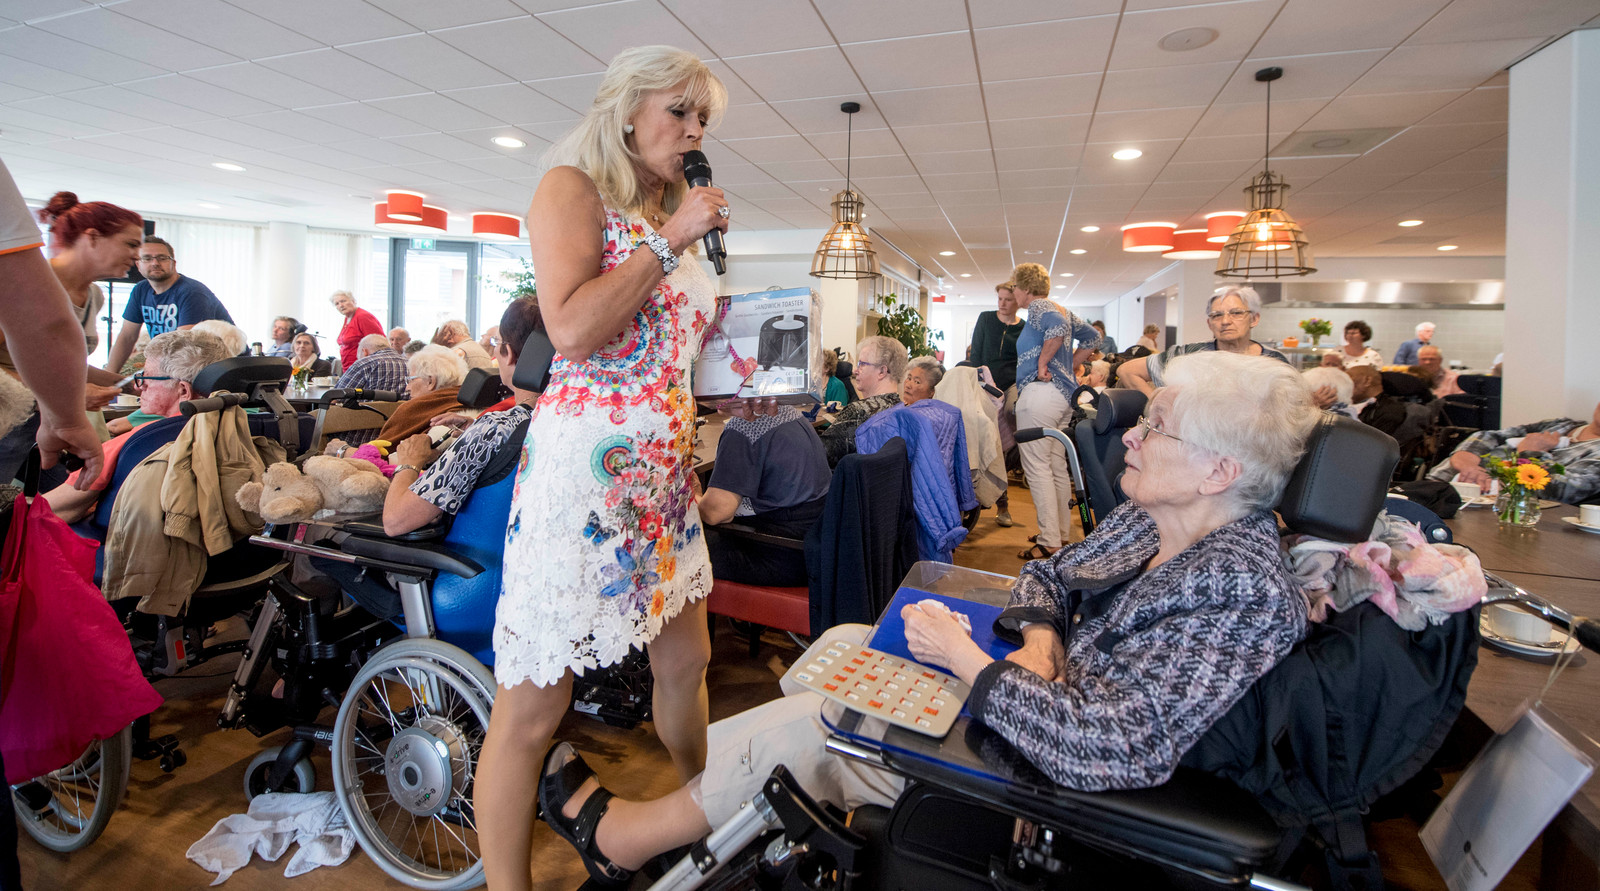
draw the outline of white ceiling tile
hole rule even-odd
[[[1422,90],[1471,89],[1479,86],[1540,42],[1539,38],[1517,38],[1513,39],[1401,46],[1395,49],[1350,88],[1350,93],[1383,93]]]
[[[1368,50],[1288,57],[1252,58],[1243,63],[1216,100],[1222,103],[1264,102],[1267,92],[1265,84],[1255,80],[1255,73],[1262,68],[1274,66],[1284,69],[1283,77],[1271,84],[1272,102],[1338,96],[1381,61],[1385,56],[1384,50]]]
[[[857,129],[852,132],[810,133],[805,137],[823,156],[830,159],[844,159],[848,150],[859,156],[884,155],[902,151],[901,141],[895,137],[901,132],[884,128],[868,130]]]
[[[1212,62],[1233,62],[1250,50],[1282,5],[1282,0],[1236,0],[1236,1],[1178,8],[1127,12],[1122,16],[1108,68],[1114,70],[1177,66],[1192,66]],[[1162,48],[1157,44],[1166,34],[1192,28],[1210,28],[1220,35],[1210,43],[1189,51],[1173,52]]]
[[[982,95],[976,85],[960,85],[913,90],[892,91],[876,94],[874,98],[885,119],[894,127],[982,121]]]
[[[1200,119],[1190,135],[1196,137],[1226,136],[1252,132],[1261,133],[1266,124],[1266,106],[1264,94],[1253,102],[1213,104]],[[1274,135],[1281,138],[1299,129],[1316,113],[1327,106],[1329,99],[1280,100],[1274,95],[1271,108],[1271,121]]]
[[[325,121],[354,129],[368,137],[383,138],[431,132],[432,128],[412,120],[398,116],[364,103],[343,103],[339,104],[299,109],[303,114]]]
[[[970,36],[967,32],[844,44],[843,49],[863,84],[873,92],[947,85],[977,83],[978,77]]]
[[[433,155],[399,143],[390,139],[364,138],[331,145],[325,148],[338,150],[366,160],[365,166],[398,165],[421,163],[436,159]]]
[[[906,151],[913,154],[931,152],[963,152],[977,150],[988,151],[991,146],[988,124],[980,122],[896,127],[894,131]]]
[[[1073,185],[1076,178],[1076,170],[1072,168],[1059,169],[1015,171],[1004,171],[999,174],[999,183],[1002,189],[1011,190],[1032,186],[1041,187],[1060,187]]]
[[[1092,116],[1085,114],[1063,116],[1017,119],[994,122],[991,129],[996,147],[1022,148],[1044,146],[1052,146],[1062,150],[1078,145],[1085,141]]]
[[[1426,92],[1383,94],[1355,94],[1338,97],[1302,126],[1308,130],[1328,130],[1409,126],[1420,121],[1454,100],[1465,95],[1465,91],[1436,91]]]
[[[1419,155],[1429,152],[1461,152],[1480,147],[1486,142],[1504,134],[1507,128],[1505,123],[1485,123],[1437,125],[1419,125],[1404,131],[1370,154],[1382,152],[1391,155]]]
[[[337,45],[384,38],[414,32],[416,27],[377,8],[364,0],[228,0],[232,4],[284,27],[305,35],[327,45]]]
[[[974,33],[982,75],[985,81],[1101,72],[1104,68],[1118,20],[1115,14],[1034,24],[981,29]],[[983,4],[989,6],[1007,4]]]
[[[842,133],[852,128],[857,134],[885,128],[886,124],[878,109],[862,92],[833,97],[821,97],[768,103],[800,133]],[[856,101],[862,109],[853,115],[847,115],[839,108],[844,101]]]
[[[366,0],[375,6],[423,31],[512,18],[529,11],[507,0],[453,0],[449,3],[440,3],[433,0]]]
[[[1199,181],[1211,183],[1220,180],[1231,180],[1259,165],[1260,156],[1251,158],[1207,161],[1169,162],[1163,169],[1157,182],[1170,182]]]
[[[1423,122],[1427,124],[1501,122],[1506,122],[1508,118],[1509,89],[1501,87],[1482,87],[1469,92],[1428,116]]]
[[[983,89],[985,105],[992,121],[1089,113],[1096,109],[1096,94],[1101,78],[1099,74],[1087,74],[985,83]]]
[[[234,56],[162,29],[135,16],[125,16],[109,9],[101,8],[37,22],[34,27],[105,50],[162,68],[171,68],[181,58],[184,68],[226,64],[239,60]]]
[[[852,181],[855,189],[870,197],[911,194],[916,195],[927,194],[927,188],[920,176],[896,176],[892,177],[883,177],[861,178]]]
[[[727,148],[752,163],[763,166],[769,162],[812,161],[821,160],[821,156],[805,139],[798,135],[742,139],[719,139]]]
[[[246,62],[222,67],[186,71],[184,76],[259,100],[291,108],[330,104],[345,101],[345,97],[303,80],[258,64]]]
[[[900,211],[915,208],[937,208],[937,201],[926,191],[919,193],[908,193],[901,195],[883,195],[875,199],[871,203],[880,209],[887,211]]]
[[[261,64],[280,72],[326,87],[349,99],[378,99],[412,94],[424,91],[421,86],[336,49],[321,49],[314,51],[259,60]]]
[[[830,96],[857,96],[865,100],[865,92],[840,49],[829,47],[730,58],[725,60],[732,70],[763,99],[774,102],[819,95]]]
[[[768,162],[760,165],[762,170],[777,181],[786,182],[822,180],[835,176],[842,189],[844,180],[842,165],[835,165],[827,160],[813,160]]]
[[[1204,105],[1125,112],[1102,112],[1095,115],[1087,139],[1094,142],[1125,142],[1127,147],[1142,148],[1141,140],[1186,137],[1206,110]]]
[[[796,129],[782,119],[774,109],[764,102],[730,107],[715,131],[718,140],[745,138],[783,136],[794,135]]]
[[[446,90],[505,83],[515,78],[486,65],[469,55],[430,35],[413,34],[404,36],[345,46],[342,51],[430,90]]]
[[[1321,0],[1289,0],[1255,48],[1254,54],[1262,56],[1292,55],[1374,48],[1389,48],[1397,44],[1448,4],[1451,0],[1408,0],[1402,4],[1389,0],[1342,0],[1332,3]]]
[[[33,27],[16,27],[0,32],[0,55],[14,57],[98,83],[114,83],[167,73],[169,68],[150,65]]]
[[[965,151],[914,153],[910,157],[918,172],[927,175],[949,174],[966,172],[980,169],[986,165],[992,166],[993,159],[991,150],[984,149],[979,151]]]
[[[833,34],[841,42],[872,40],[964,30],[968,27],[966,4],[961,0],[877,0],[871,3],[862,3],[857,0],[813,0]]]
[[[706,66],[722,83],[728,93],[728,104],[747,104],[762,101],[761,97],[756,94],[748,85],[723,62],[719,60],[702,60]]]
[[[242,123],[272,131],[306,142],[322,144],[351,140],[367,134],[320,117],[316,117],[298,112],[285,110],[263,114],[246,116],[237,119]]]
[[[1025,147],[997,148],[994,152],[996,168],[1001,171],[1047,169],[1058,169],[1074,167],[1079,159],[1079,153],[1075,147],[1069,152],[1055,147],[1043,146],[1039,147]]]
[[[13,110],[20,114],[34,114],[46,117],[57,118],[100,131],[118,132],[141,129],[159,125],[159,121],[153,124],[147,120],[61,97],[43,97],[12,103],[4,109],[0,109],[0,115],[5,115]],[[28,121],[22,120],[23,126],[29,126]],[[41,125],[35,129],[47,129]]]
[[[490,127],[499,122],[491,116],[470,108],[445,96],[433,93],[415,95],[386,99],[371,100],[367,104],[442,131]]]
[[[934,191],[935,195],[944,207],[963,207],[978,206],[989,207],[998,206],[1002,200],[998,188],[987,188],[983,189],[960,191]]]
[[[1106,72],[1096,111],[1118,111],[1202,105],[1210,104],[1235,70],[1236,63],[1226,63],[1114,71]]]
[[[539,14],[540,19],[597,58],[609,61],[620,51],[629,47],[664,44],[690,51],[703,58],[714,55],[693,33],[655,0],[624,0],[606,5],[603,9],[586,8]]]
[[[479,142],[470,142],[442,132],[411,136],[397,137],[384,141],[388,143],[417,150],[431,156],[428,160],[461,160],[485,157],[496,157],[497,153],[491,144]]]
[[[0,82],[15,88],[41,93],[56,93],[98,85],[100,81],[71,74],[12,56],[0,55]]]
[[[195,109],[217,116],[233,116],[277,110],[279,105],[219,87],[187,75],[168,75],[127,84],[127,90]]]
[[[527,84],[546,96],[581,114],[589,109],[603,75],[596,73],[531,81]]]
[[[515,83],[446,91],[442,95],[499,120],[513,125],[559,121],[571,123],[579,119],[573,111],[525,85]]]
[[[536,18],[527,16],[510,20],[435,31],[432,36],[454,47],[469,56],[515,79],[528,81],[563,76],[603,72],[606,64]]]
[[[913,175],[918,172],[909,159],[903,154],[868,157],[857,156],[851,161],[850,168],[852,177],[881,177]],[[835,161],[835,167],[843,161]]]
[[[1172,160],[1178,162],[1205,161],[1226,161],[1260,159],[1265,148],[1264,142],[1260,133],[1246,135],[1188,138],[1173,156]]]
[[[1593,0],[1545,0],[1530,4],[1508,4],[1484,0],[1456,0],[1429,21],[1411,38],[1410,43],[1449,43],[1467,41],[1488,41],[1518,37],[1540,38],[1577,28],[1595,15],[1596,7]]]
[[[212,0],[128,0],[115,8],[118,13],[141,20],[241,59],[252,59],[313,49],[321,45],[318,41],[280,26],[237,7]],[[190,68],[176,59],[173,68]]]
[[[250,147],[259,150],[271,150],[290,145],[301,144],[311,141],[297,137],[256,126],[238,120],[214,119],[180,125],[178,129]]]
[[[832,45],[834,40],[811,5],[805,0],[765,0],[757,4],[734,0],[663,0],[664,5],[714,52],[723,57]]]

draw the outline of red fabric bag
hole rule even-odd
[[[7,782],[16,785],[74,762],[93,740],[108,738],[138,717],[151,713],[163,700],[140,671],[125,630],[93,580],[95,542],[80,537],[52,512],[45,500],[18,495],[0,562],[0,717],[0,742]]]

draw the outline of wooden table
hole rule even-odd
[[[1546,510],[1540,524],[1530,529],[1502,528],[1489,508],[1468,508],[1449,521],[1457,542],[1473,547],[1486,569],[1577,615],[1600,616],[1600,538],[1562,524],[1560,516],[1577,516],[1577,509],[1565,505]],[[1555,889],[1600,889],[1600,784],[1600,774],[1586,784],[1545,831],[1540,887]],[[1550,666],[1484,647],[1468,691],[1467,706],[1493,730],[1504,730],[1520,704],[1535,697],[1549,675]],[[1543,699],[1547,706],[1579,732],[1600,741],[1600,654],[1586,651],[1578,655]]]

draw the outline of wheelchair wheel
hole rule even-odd
[[[336,791],[362,849],[389,875],[411,887],[427,889],[458,889],[475,887],[484,881],[480,844],[471,801],[473,776],[488,727],[495,685],[487,669],[465,651],[434,639],[400,640],[379,650],[357,675],[343,699],[334,726],[332,757]]]
[[[108,739],[92,743],[77,760],[63,768],[11,788],[19,823],[40,845],[57,852],[73,852],[89,845],[102,833],[126,792],[132,749],[130,725]]]
[[[269,792],[286,792],[307,793],[315,791],[316,769],[308,757],[296,762],[284,788],[278,789],[268,788],[269,778],[282,747],[273,747],[263,751],[250,761],[245,774],[244,786],[247,800],[252,800],[259,795]]]

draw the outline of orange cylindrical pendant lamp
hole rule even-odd
[[[1220,256],[1221,249],[1209,242],[1207,237],[1208,229],[1188,229],[1173,232],[1174,244],[1173,250],[1163,253],[1162,257],[1170,259],[1214,259]]]
[[[474,235],[493,240],[517,240],[521,234],[521,222],[519,218],[509,214],[494,212],[477,212],[472,214],[472,231]]]
[[[1123,242],[1123,250],[1129,252],[1162,252],[1172,250],[1174,246],[1173,236],[1177,224],[1165,222],[1142,222],[1122,226]]]
[[[405,222],[422,222],[425,194],[401,190],[391,190],[386,193],[386,200],[388,207],[388,215],[395,220]]]
[[[1225,243],[1233,231],[1246,215],[1244,211],[1224,211],[1205,214],[1207,229],[1207,241],[1215,243]]]
[[[386,202],[377,202],[374,207],[374,225],[379,228],[403,232],[417,232],[428,234],[446,230],[448,225],[448,212],[441,208],[424,204],[419,210],[419,221],[406,220],[397,218],[392,215]]]

